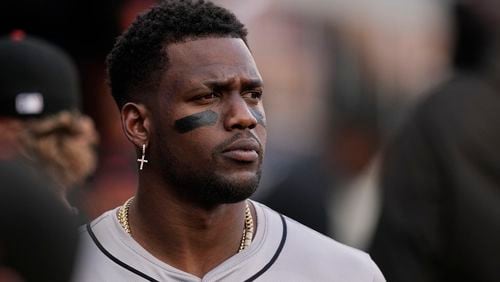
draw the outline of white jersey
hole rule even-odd
[[[82,229],[82,239],[81,252],[74,282],[125,281],[289,281],[309,281],[376,282],[385,280],[379,269],[366,253],[341,244],[286,217],[257,202],[252,201],[256,211],[258,227],[251,245],[220,264],[201,278],[175,268],[159,260],[144,249],[121,227],[116,215],[117,209],[108,211]]]

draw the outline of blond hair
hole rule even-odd
[[[25,121],[25,128],[24,132],[20,137],[20,141],[23,151],[27,158],[38,162],[38,167],[44,170],[58,184],[62,187],[65,192],[72,187],[81,184],[94,172],[97,161],[96,147],[98,140],[98,136],[93,123],[90,118],[77,112],[71,111],[64,111],[53,115],[38,119],[33,119]]]

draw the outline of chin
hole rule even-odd
[[[218,181],[212,183],[206,187],[207,196],[209,196],[207,200],[212,200],[216,202],[223,203],[234,203],[242,201],[248,198],[254,194],[259,184],[260,174],[254,173],[236,173],[238,174],[225,175],[221,177],[217,177]]]
[[[242,172],[236,172],[228,173],[230,172],[216,174],[216,179],[217,177],[220,181],[228,183],[228,185],[239,186],[239,187],[250,186],[255,186],[259,184],[260,178],[260,173],[252,171],[246,171]]]
[[[167,171],[164,175],[167,182],[173,184],[171,187],[174,188],[178,196],[187,201],[193,202],[201,206],[212,207],[221,204],[226,204],[240,202],[250,197],[256,190],[259,184],[261,172],[260,171],[244,171],[230,172],[228,171],[216,173],[210,172],[202,172],[187,174],[176,174],[171,171]]]
[[[230,172],[215,174],[211,177],[205,178],[204,185],[200,186],[201,190],[197,191],[199,196],[198,200],[205,205],[211,205],[235,203],[245,200],[254,194],[259,184],[260,178],[260,171],[256,172],[238,172],[228,173]]]

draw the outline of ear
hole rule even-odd
[[[145,105],[141,104],[133,103],[129,102],[124,105],[121,110],[121,116],[122,126],[125,133],[128,139],[139,148],[144,144],[148,145],[151,129],[151,116],[149,111]]]

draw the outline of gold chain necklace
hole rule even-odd
[[[245,207],[245,221],[243,233],[239,248],[238,253],[245,249],[251,244],[253,237],[254,230],[253,219],[248,202],[246,200]],[[117,217],[120,224],[124,229],[127,233],[131,235],[131,231],[129,223],[129,209],[134,197],[129,198],[119,209]]]
[[[118,215],[118,219],[120,224],[128,234],[131,234],[131,232],[129,224],[129,211],[130,205],[134,198],[135,197],[131,197],[119,208]]]
[[[240,242],[240,246],[238,252],[238,253],[242,251],[248,247],[251,243],[253,238],[254,228],[253,219],[248,202],[247,200],[245,203],[245,224],[243,233],[242,238]]]

